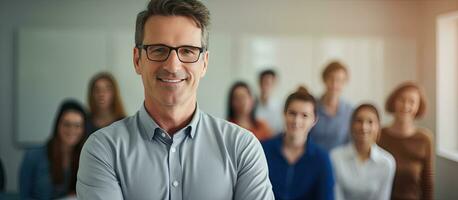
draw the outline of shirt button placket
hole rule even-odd
[[[174,141],[171,146],[169,152],[169,159],[170,175],[171,187],[170,185],[171,195],[171,200],[182,200],[182,183],[179,182],[182,180],[182,169],[179,155],[177,146],[175,146],[178,142]]]

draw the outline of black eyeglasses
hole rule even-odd
[[[201,47],[190,46],[188,45],[176,47],[172,47],[162,44],[158,44],[144,45],[143,44],[135,46],[140,49],[144,49],[146,52],[147,58],[151,61],[162,62],[167,60],[172,50],[175,50],[177,54],[179,60],[184,63],[194,63],[198,61],[202,52],[205,51],[205,48]]]

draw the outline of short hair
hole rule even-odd
[[[197,0],[151,0],[148,5],[146,10],[142,11],[138,13],[136,21],[135,34],[135,45],[137,46],[142,44],[144,37],[144,27],[147,20],[152,16],[183,16],[191,18],[201,30],[201,42],[202,48],[208,49],[209,37],[208,28],[210,24],[210,12],[204,4]]]
[[[113,88],[113,101],[111,107],[114,115],[116,119],[120,119],[125,117],[126,116],[125,112],[121,98],[119,87],[116,80],[112,74],[108,72],[101,72],[92,77],[92,78],[89,83],[88,88],[88,92],[87,96],[91,115],[97,112],[98,112],[94,95],[93,94],[95,89],[95,85],[98,80],[104,79],[108,81],[109,81]]]
[[[405,82],[401,84],[400,84],[388,97],[385,104],[385,110],[389,113],[394,113],[395,111],[395,101],[399,96],[399,95],[407,90],[412,89],[416,90],[418,93],[420,98],[419,107],[417,112],[415,116],[415,118],[419,118],[423,117],[426,112],[426,105],[427,107],[426,97],[422,88],[417,84],[413,82]]]
[[[322,80],[325,81],[330,75],[331,74],[337,71],[342,70],[343,70],[348,78],[349,74],[347,69],[344,65],[337,61],[332,61],[326,66],[322,73]]]
[[[297,101],[308,102],[312,104],[314,108],[314,114],[316,119],[317,115],[317,110],[316,101],[315,99],[308,91],[305,86],[299,86],[297,90],[288,96],[285,102],[284,108],[283,112],[286,113],[288,108],[292,102]]]
[[[265,76],[270,75],[274,77],[275,79],[277,75],[276,72],[272,69],[267,69],[262,71],[261,71],[259,75],[259,82],[260,84],[262,80]]]

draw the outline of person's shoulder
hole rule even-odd
[[[115,139],[129,136],[130,131],[138,129],[137,116],[138,115],[134,115],[122,119],[118,121],[114,122],[108,126],[105,127],[98,130],[92,134],[91,133],[91,137],[93,135],[96,137],[103,138],[103,137]]]
[[[223,136],[225,136],[246,137],[248,135],[253,135],[247,130],[241,127],[236,124],[220,118],[211,115],[202,111],[201,112],[201,120],[199,126],[206,126],[204,127],[210,129],[214,132],[211,134],[217,134]]]
[[[113,123],[106,127],[102,128],[91,134],[85,143],[85,148],[101,148],[110,146],[113,147],[119,146],[120,142],[121,143],[129,142],[129,139],[138,135],[139,129],[137,121],[138,115],[133,115],[120,120]]]
[[[282,142],[283,134],[279,134],[279,135],[273,137],[269,139],[262,141],[261,144],[264,149],[265,152],[266,150],[266,152],[271,149],[278,145],[278,144]]]
[[[354,108],[354,105],[347,100],[342,98],[341,100],[340,98],[340,104],[344,109],[344,110],[348,112],[352,112]]]
[[[423,140],[432,141],[433,139],[433,135],[431,131],[429,129],[420,127],[421,128],[417,128],[417,132],[415,136],[422,139]]]
[[[47,146],[45,145],[39,145],[41,146],[28,147],[25,152],[24,159],[23,157],[24,162],[29,163],[34,163],[38,162],[47,161]]]
[[[342,145],[335,148],[330,151],[329,154],[332,160],[342,159],[347,156],[348,156],[349,152],[349,148],[351,148],[350,144],[351,145],[353,144],[349,143],[348,144]]]
[[[314,152],[314,156],[320,159],[321,160],[328,160],[330,159],[329,154],[329,152],[325,149],[319,145],[317,144],[313,141],[310,141],[306,144],[309,145],[308,151],[309,150]]]
[[[47,146],[45,145],[40,145],[38,146],[28,147],[26,150],[26,154],[34,157],[41,156],[42,156],[46,155],[47,151]]]
[[[198,126],[201,126],[201,130],[205,130],[199,134],[205,134],[205,137],[214,137],[225,145],[222,145],[230,151],[242,151],[247,148],[253,148],[258,149],[256,142],[259,144],[259,148],[261,148],[259,140],[255,136],[255,135],[248,130],[241,127],[236,124],[232,123],[220,118],[218,118],[203,112],[202,111],[201,120]]]
[[[384,149],[377,145],[374,145],[374,147],[377,151],[379,154],[379,160],[380,160],[386,165],[391,168],[394,168],[396,161],[395,163],[395,158],[393,157],[391,153],[390,153]]]

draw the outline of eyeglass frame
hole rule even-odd
[[[185,63],[195,63],[200,59],[202,52],[206,51],[206,48],[204,47],[198,47],[190,45],[184,45],[176,47],[172,47],[164,44],[149,44],[147,45],[143,44],[139,44],[135,46],[137,49],[141,49],[145,50],[147,59],[154,62],[163,62],[167,60],[173,50],[175,51],[180,62]],[[162,46],[166,47],[170,49],[167,56],[164,59],[160,60],[154,60],[148,57],[148,51],[147,49],[151,46]],[[191,62],[188,62],[182,61],[179,55],[178,50],[184,47],[190,47],[199,49],[199,55],[198,55],[196,60]]]

